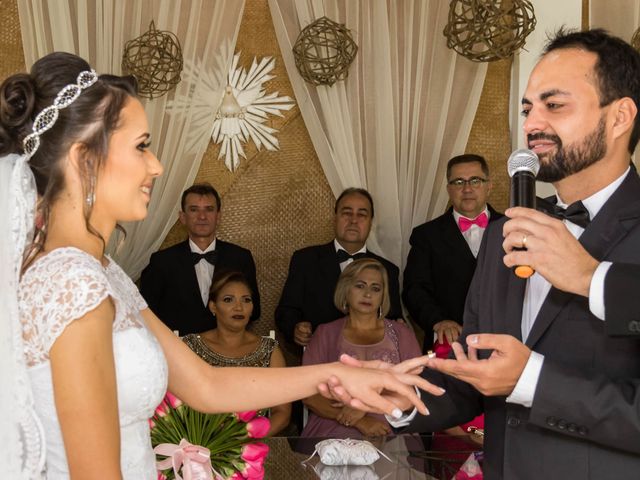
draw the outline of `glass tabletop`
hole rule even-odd
[[[312,457],[317,443],[326,438],[276,437],[262,440],[271,447],[265,462],[265,480],[303,480],[308,479],[339,480],[392,480],[396,479],[411,480],[452,480],[460,468],[469,457],[481,463],[481,446],[465,439],[439,435],[410,435],[406,434],[369,439],[370,442],[384,454],[374,464],[366,466],[330,466],[321,464],[317,453]]]

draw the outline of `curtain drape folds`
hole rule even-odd
[[[268,0],[284,61],[307,128],[330,186],[336,195],[349,186],[365,187],[371,192],[376,203],[375,227],[368,244],[402,268],[408,251],[408,241],[412,227],[442,213],[447,202],[445,183],[445,166],[449,158],[464,151],[479,100],[486,72],[486,64],[473,63],[447,48],[442,32],[447,20],[449,2],[416,2],[412,0],[372,0],[365,2],[348,2],[337,0]],[[296,70],[291,49],[301,29],[323,15],[350,28],[359,49],[347,79],[332,86],[313,86],[305,82]]]
[[[141,99],[147,112],[152,138],[152,148],[164,166],[164,174],[155,183],[147,218],[142,222],[123,225],[127,233],[124,241],[116,235],[108,249],[113,257],[132,278],[136,279],[148,262],[150,254],[159,248],[164,238],[176,220],[181,192],[193,182],[209,142],[216,108],[226,82],[226,74],[232,58],[244,6],[244,0],[159,0],[152,2],[144,0],[97,0],[91,3],[84,0],[18,0],[18,4],[26,65],[31,66],[39,57],[54,51],[65,51],[77,54],[86,59],[98,73],[122,74],[121,63],[125,44],[148,30],[152,19],[157,30],[166,30],[175,34],[180,41],[185,68],[181,82],[169,93],[153,100]],[[170,110],[180,104],[183,108]]]

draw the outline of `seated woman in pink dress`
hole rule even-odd
[[[318,327],[305,350],[302,361],[303,365],[309,365],[337,361],[342,353],[346,353],[360,360],[381,360],[394,364],[421,355],[421,350],[413,332],[405,325],[385,318],[390,306],[387,271],[384,266],[375,259],[365,258],[353,262],[344,269],[337,283],[333,303],[347,316]],[[358,438],[387,435],[392,429],[383,415],[369,414],[355,410],[347,406],[336,405],[318,394],[303,400],[309,411],[308,421],[302,432],[301,437]]]
[[[183,339],[190,349],[212,366],[221,367],[286,367],[285,360],[276,340],[268,337],[260,337],[246,329],[253,311],[252,291],[249,282],[242,273],[233,271],[222,271],[214,275],[210,290],[208,307],[216,317],[216,325],[213,329],[197,334],[186,335]],[[271,425],[268,436],[272,436],[280,432],[288,425],[291,413],[291,404],[287,403],[270,408],[270,417]]]

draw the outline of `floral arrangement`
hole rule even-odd
[[[226,414],[205,414],[195,411],[168,391],[163,401],[156,409],[153,417],[149,420],[151,429],[151,441],[157,456],[158,480],[210,480],[261,480],[264,476],[264,460],[270,448],[265,444],[253,440],[265,437],[270,427],[269,419],[255,411]]]

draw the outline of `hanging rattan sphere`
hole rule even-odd
[[[518,50],[524,45],[527,36],[534,30],[536,23],[533,6],[529,0],[453,0],[450,4],[448,23],[443,32],[447,40],[447,46],[470,60],[478,62],[487,62],[511,57]]]
[[[123,70],[136,77],[138,84],[138,94],[144,97],[152,98],[161,96],[172,89],[180,82],[183,65],[183,60],[179,41],[175,34],[167,31],[156,30],[154,22],[152,21],[147,32],[125,44],[122,65]]]
[[[356,55],[358,48],[352,37],[350,32],[343,24],[339,24],[326,17],[321,17],[303,29],[300,33],[293,47],[293,52],[296,66],[300,74],[306,81],[315,85],[332,85],[337,81],[345,79],[348,75],[348,69]]]
[[[630,45],[631,44],[633,48],[640,52],[640,28],[638,28],[634,33],[631,39]]]

